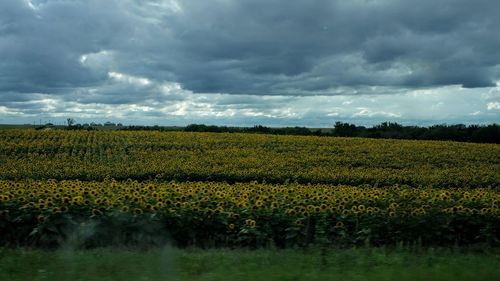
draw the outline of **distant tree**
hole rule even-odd
[[[403,126],[395,122],[383,122],[379,125],[374,126],[374,128],[383,131],[401,131],[403,128]]]
[[[334,134],[337,136],[347,137],[350,136],[354,136],[356,132],[357,127],[353,124],[338,122],[336,122],[334,126]]]
[[[68,127],[71,127],[75,122],[76,121],[72,118],[68,118],[66,119]]]
[[[491,125],[479,127],[477,129],[471,136],[471,140],[475,142],[496,143],[500,143],[500,125],[496,124],[491,124]]]

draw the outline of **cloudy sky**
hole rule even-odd
[[[0,123],[62,122],[70,116],[78,122],[109,121],[133,124],[185,125],[192,123],[249,126],[256,125],[329,127],[337,120],[368,125],[384,121],[423,125],[447,123],[500,123],[500,0],[423,0],[417,1],[377,0],[82,0],[0,0]]]

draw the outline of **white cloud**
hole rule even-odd
[[[487,110],[500,110],[500,102],[489,102],[487,105]]]
[[[25,2],[28,6],[30,9],[35,10],[38,8],[34,5],[33,4],[31,0],[25,0]]]
[[[4,106],[0,106],[0,116],[6,117],[13,116],[21,116],[24,114],[21,112],[11,111],[10,109]]]
[[[110,75],[110,85],[104,87],[93,87],[73,96],[63,95],[58,96],[39,94],[33,100],[4,104],[0,108],[0,116],[4,121],[13,116],[24,116],[27,120],[16,118],[16,122],[34,122],[28,118],[38,116],[45,118],[59,118],[72,117],[79,120],[101,120],[107,118],[124,123],[149,124],[168,124],[184,125],[194,122],[210,124],[233,125],[300,125],[318,127],[330,127],[336,120],[366,125],[389,121],[411,124],[459,123],[490,123],[499,120],[500,103],[495,100],[497,94],[483,94],[483,89],[466,89],[458,92],[458,86],[436,88],[402,94],[382,95],[294,96],[265,96],[194,93],[185,89],[177,82],[158,82],[148,79],[149,84],[145,83],[147,78],[116,72]],[[120,94],[122,87],[129,88],[135,87],[144,94],[139,100],[136,95],[129,97]],[[91,102],[95,97],[107,96],[102,102]],[[117,98],[126,100],[117,102]]]
[[[116,72],[108,72],[108,76],[119,81],[123,81],[128,83],[131,84],[142,86],[146,86],[151,84],[151,81],[148,79],[143,77],[139,77],[125,74]]]
[[[358,108],[359,111],[353,114],[352,117],[376,117],[393,118],[397,118],[401,117],[401,115],[396,113],[381,111],[374,111],[370,109],[366,108]]]

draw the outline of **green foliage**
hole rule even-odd
[[[57,247],[69,244],[75,247],[87,248],[112,245],[159,246],[169,241],[179,246],[222,247],[283,247],[306,246],[313,244],[326,245],[392,245],[402,241],[407,243],[417,241],[424,245],[463,245],[480,243],[496,246],[500,245],[500,194],[495,190],[478,188],[473,190],[457,189],[416,188],[396,186],[380,188],[365,186],[361,187],[320,185],[239,183],[235,184],[208,182],[165,183],[128,181],[120,182],[110,179],[100,182],[62,181],[0,181],[0,245],[9,246],[24,245],[42,247]]]
[[[191,281],[214,280],[248,281],[259,280],[375,280],[401,280],[424,281],[430,280],[451,281],[485,281],[498,280],[500,276],[500,263],[498,252],[476,253],[469,251],[464,252],[443,249],[429,250],[407,248],[401,249],[378,248],[356,249],[334,249],[323,251],[312,249],[306,250],[259,250],[255,251],[222,249],[216,250],[181,250],[167,247],[148,251],[130,251],[130,249],[98,249],[79,251],[64,249],[53,252],[46,252],[20,249],[16,250],[0,249],[0,280],[48,280],[71,281],[78,280],[107,281],[118,280],[122,281],[135,280],[187,280]]]

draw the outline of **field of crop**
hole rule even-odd
[[[500,192],[500,145],[422,141],[380,140],[346,138],[168,132],[66,131],[0,130],[0,245],[9,246],[23,245],[53,247],[70,243],[78,248],[112,245],[160,245],[168,241],[181,246],[224,247],[299,246],[309,244],[334,245],[393,245],[399,243],[418,243],[424,245],[459,245],[479,243],[498,246],[500,237]]]
[[[357,185],[368,184],[374,186],[401,184],[412,186],[440,187],[495,188],[500,184],[500,146],[496,144],[481,144],[427,141],[382,140],[351,138],[284,136],[249,134],[225,134],[169,132],[112,132],[9,130],[0,131],[0,179],[57,179],[102,180],[109,177],[119,180],[133,179],[140,180],[214,181],[245,182],[256,180],[260,182],[277,183],[291,182]]]

